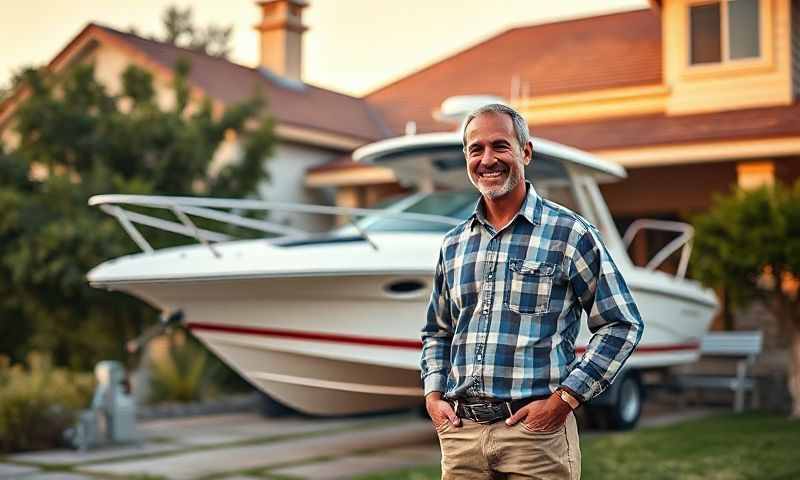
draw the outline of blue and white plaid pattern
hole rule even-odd
[[[423,346],[421,364],[425,394],[439,390],[449,398],[478,397],[505,400],[548,395],[560,386],[566,387],[586,401],[604,390],[611,382],[640,340],[643,327],[642,319],[627,286],[603,244],[595,227],[578,215],[559,205],[542,199],[529,184],[527,197],[513,221],[502,231],[496,232],[483,216],[480,201],[472,217],[449,232],[443,240],[425,326],[422,331]],[[582,360],[576,357],[575,340],[579,330],[582,310],[588,314],[588,326],[593,335]]]

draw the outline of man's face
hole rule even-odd
[[[532,149],[530,143],[521,148],[517,142],[511,117],[505,114],[485,113],[476,117],[468,124],[465,134],[465,154],[469,179],[482,195],[492,199],[504,196],[516,188],[524,179],[524,168],[531,161]]]

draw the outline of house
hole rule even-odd
[[[167,102],[172,67],[180,56],[187,56],[193,64],[189,80],[195,98],[209,96],[218,109],[246,98],[258,88],[266,94],[280,144],[268,166],[276,180],[260,189],[262,197],[289,201],[332,202],[345,206],[368,206],[407,187],[398,183],[390,170],[352,162],[349,155],[359,145],[405,133],[408,125],[419,133],[454,129],[454,125],[442,122],[436,114],[444,100],[454,95],[487,94],[502,97],[526,115],[535,135],[589,151],[626,167],[628,179],[601,187],[622,231],[637,217],[679,220],[708,208],[715,193],[728,191],[731,185],[750,187],[777,181],[792,182],[800,175],[800,0],[653,0],[646,9],[510,29],[357,98],[305,84],[301,77],[304,0],[259,0],[262,15],[260,24],[261,59],[259,67],[251,68],[90,23],[48,66],[56,72],[76,62],[95,62],[97,73],[112,89],[118,88],[119,74],[131,63],[153,72],[163,100]],[[631,255],[642,263],[663,238],[652,233],[636,241]],[[0,134],[10,142],[8,125],[19,95],[0,105]],[[289,216],[276,220],[302,222]]]
[[[173,69],[179,59],[187,59],[191,66],[188,81],[192,90],[189,111],[205,97],[211,99],[215,112],[221,112],[226,106],[250,99],[257,92],[266,96],[269,112],[275,122],[275,134],[279,144],[266,166],[273,181],[261,186],[259,194],[263,199],[309,203],[332,203],[337,192],[331,189],[312,189],[304,186],[306,169],[324,164],[349,153],[356,147],[387,136],[389,132],[376,109],[364,100],[307,84],[301,78],[303,22],[302,11],[307,4],[301,0],[267,0],[258,2],[263,17],[258,25],[261,58],[257,68],[247,67],[219,58],[92,23],[88,25],[54,57],[47,67],[50,71],[59,72],[77,63],[94,63],[96,77],[112,92],[121,91],[121,73],[131,64],[152,72],[157,98],[162,107],[169,107],[174,101],[172,91]],[[0,105],[0,140],[11,145],[16,141],[12,126],[15,108],[26,95],[23,88]],[[327,222],[302,216],[276,213],[271,220],[314,229],[329,227]],[[237,140],[229,137],[220,150],[220,161],[228,161],[237,155]]]

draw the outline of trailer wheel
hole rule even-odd
[[[639,375],[634,372],[629,372],[624,377],[617,380],[619,383],[616,396],[609,406],[605,410],[606,422],[610,429],[617,430],[628,430],[633,428],[637,424],[641,414],[643,401],[643,391],[641,381]]]

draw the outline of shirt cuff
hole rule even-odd
[[[576,367],[561,384],[564,387],[573,392],[578,396],[577,398],[583,403],[587,402],[602,390],[601,382],[596,380],[581,370]]]
[[[446,376],[441,374],[434,373],[428,375],[424,380],[424,395],[426,396],[430,393],[436,391],[442,392],[444,395],[446,387]]]

